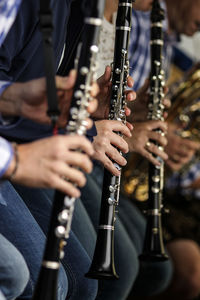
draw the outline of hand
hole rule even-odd
[[[105,70],[105,72],[97,81],[99,88],[100,91],[97,97],[99,105],[97,110],[93,115],[92,113],[92,117],[96,120],[108,119],[109,110],[110,108],[111,88],[112,83],[111,80],[111,67],[107,66]],[[133,90],[130,90],[126,91],[126,97],[127,101],[132,101],[136,98],[136,94]],[[127,82],[128,87],[132,88],[133,86],[133,80],[129,75]],[[126,106],[125,111],[125,112],[127,116],[130,114],[130,110]]]
[[[176,134],[177,126],[169,122],[168,127],[168,136],[167,134],[168,143],[167,147],[165,149],[169,157],[169,158],[166,162],[166,163],[173,171],[177,171],[179,170],[186,164],[190,161],[195,154],[196,151],[200,149],[200,144],[197,142],[192,141],[188,139],[185,139],[181,137]]]
[[[150,141],[151,140],[158,142],[161,147],[165,147],[167,143],[167,141],[166,137],[162,135],[158,132],[155,132],[156,129],[160,129],[162,132],[166,134],[167,130],[167,125],[165,122],[159,121],[147,121],[145,122],[137,122],[134,124],[134,128],[132,132],[132,137],[130,138],[125,138],[129,146],[129,148],[130,152],[134,152],[138,153],[147,159],[152,163],[159,166],[160,162],[153,156],[153,154],[160,157],[161,159],[166,160],[169,156]],[[147,147],[147,143],[149,144]]]
[[[95,123],[97,130],[97,136],[94,137],[93,145],[94,149],[94,153],[93,158],[99,160],[112,174],[117,176],[120,175],[120,171],[116,169],[116,168],[111,160],[113,160],[121,166],[126,166],[126,159],[121,155],[117,149],[118,148],[124,153],[128,153],[128,145],[124,139],[115,132],[119,132],[125,136],[131,137],[131,133],[127,126],[126,126],[119,121],[113,120],[103,120],[101,121],[96,121]]]
[[[22,184],[27,186],[34,187],[55,188],[72,197],[80,197],[80,191],[73,185],[75,184],[81,187],[85,185],[86,179],[82,171],[78,170],[77,167],[88,173],[92,171],[92,164],[87,155],[93,155],[93,148],[90,142],[85,137],[77,136],[59,136],[47,138],[31,143],[20,145],[18,145],[19,163],[17,170],[12,180],[13,182]],[[15,161],[13,160],[4,175],[5,180],[11,174],[14,168]],[[75,150],[80,149],[86,153],[75,152]]]
[[[132,112],[130,116],[128,117],[128,121],[132,123],[136,122],[140,122],[147,121],[148,108],[149,98],[149,79],[146,79],[145,83],[144,84],[137,92],[137,96],[136,101],[132,102],[129,102],[128,105],[130,108]],[[165,98],[163,100],[163,106],[164,104],[166,111],[171,106],[171,102],[169,99]],[[168,93],[168,88],[166,87],[164,87],[164,94],[166,95],[167,91]],[[163,115],[164,118],[168,117],[167,116],[167,112],[165,111]]]
[[[6,89],[2,95],[0,101],[0,110],[3,114],[8,115],[16,115],[25,117],[30,119],[36,122],[50,124],[51,121],[46,112],[48,108],[46,93],[46,82],[45,78],[41,78],[22,83],[15,83],[10,86]],[[76,72],[72,69],[68,77],[64,77],[56,76],[56,81],[57,93],[61,114],[58,121],[58,126],[63,127],[66,125],[68,113],[76,77]],[[95,111],[97,107],[97,101],[95,100],[89,104],[88,111],[91,113]],[[92,90],[92,96],[96,95],[98,91],[98,87],[95,83]]]
[[[186,186],[187,187],[184,186],[185,189],[200,189],[200,178],[197,178],[197,179],[193,181],[190,185]]]

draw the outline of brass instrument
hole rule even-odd
[[[200,142],[200,100],[198,100],[200,97],[200,63],[197,63],[192,70],[180,82],[172,84],[169,89],[170,90],[167,97],[171,99],[172,105],[168,113],[167,121],[171,123],[175,123],[180,128],[175,132],[183,138],[187,138],[196,141]],[[148,198],[148,186],[147,169],[148,165],[145,159],[140,156],[139,154],[133,153],[129,159],[127,166],[124,171],[123,176],[123,182],[122,189],[124,194],[132,199],[140,201],[146,201]],[[197,152],[194,158],[186,165],[179,171],[183,173],[186,172],[191,165],[200,159],[200,152]]]
[[[200,134],[199,130],[200,126],[200,101],[197,99],[200,98],[200,64],[197,64],[195,68],[192,73],[187,76],[186,81],[182,82],[179,87],[175,90],[171,99],[172,105],[169,111],[169,114],[167,120],[168,122],[177,124],[180,129],[178,129],[177,134],[182,137],[192,139],[190,140],[200,141]]]

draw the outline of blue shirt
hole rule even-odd
[[[4,41],[16,17],[17,12],[21,3],[21,0],[0,0],[0,48]],[[4,139],[0,136],[0,177],[4,174],[8,167],[13,157],[13,149],[10,143],[9,143]],[[0,93],[1,91],[1,86],[4,88],[8,86],[10,83],[0,81]]]
[[[41,33],[39,29],[39,18],[38,14],[39,8],[39,0],[26,0],[22,3],[20,11],[11,30],[8,35],[0,51],[0,78],[6,81],[18,81],[23,82],[44,76],[43,47]],[[56,69],[58,68],[61,57],[67,34],[67,27],[69,16],[70,8],[72,0],[52,0],[53,20],[54,26],[53,39],[54,51],[55,55]],[[23,118],[19,118],[14,123],[6,126],[0,126],[0,134],[7,138],[24,141],[28,141],[52,135],[52,127],[48,125],[42,125]],[[77,23],[81,22],[78,18]]]
[[[132,29],[130,37],[129,55],[130,71],[130,76],[132,76],[134,80],[134,90],[138,90],[144,83],[145,79],[149,76],[150,68],[150,43],[149,45],[150,39],[150,12],[144,12],[138,11],[132,10]]]

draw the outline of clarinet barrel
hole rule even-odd
[[[163,200],[164,168],[164,163],[158,156],[157,158],[161,164],[160,166],[156,166],[150,163],[149,164],[148,178],[149,184],[148,200],[147,217],[147,222],[143,252],[140,256],[140,261],[163,261],[169,259],[165,252],[163,241],[162,226],[162,221],[161,221],[163,210]],[[163,120],[163,113],[164,107],[162,103],[164,95],[163,89],[164,83],[164,77],[162,69],[162,59],[163,39],[162,22],[164,18],[164,13],[161,8],[158,0],[154,0],[151,15],[151,69],[150,92],[150,97],[148,117],[149,120]],[[160,147],[158,143],[155,143],[156,147]],[[157,132],[162,133],[158,130]]]

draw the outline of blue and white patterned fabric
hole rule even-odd
[[[21,3],[21,0],[0,0],[0,46],[2,45],[16,17],[19,7]],[[0,79],[0,96],[4,90],[7,86],[11,84],[10,82],[1,81]]]
[[[16,17],[19,7],[21,3],[21,0],[0,0],[0,46],[1,46]]]
[[[129,57],[130,69],[130,74],[133,78],[135,82],[134,86],[134,90],[138,90],[144,83],[145,79],[149,76],[150,68],[150,47],[149,43],[150,39],[150,12],[145,12],[137,11],[133,10],[132,15],[132,29],[130,37]]]
[[[145,79],[149,77],[151,65],[150,48],[150,31],[151,25],[150,16],[150,12],[145,12],[132,10],[132,29],[130,37],[129,56],[130,70],[130,74],[133,78],[135,82],[134,86],[134,90],[138,90],[144,83]],[[169,67],[168,63],[170,59],[171,55],[171,46],[167,43],[168,47],[164,49],[163,55],[165,58],[163,61],[163,66],[164,70]],[[164,33],[168,28],[167,17],[163,23],[163,27]],[[166,6],[162,1],[161,5],[166,13]]]
[[[4,174],[8,167],[10,163],[13,156],[13,149],[11,144],[6,141],[6,140],[1,137],[0,138],[0,177]]]
[[[21,1],[22,0],[0,0],[0,48],[3,43],[16,17]],[[4,139],[0,137],[0,177],[4,174],[8,167],[13,156],[13,149],[10,143],[9,143]],[[0,95],[6,87],[11,84],[10,82],[0,81]]]
[[[183,174],[176,172],[170,177],[166,183],[166,188],[173,191],[174,190],[178,191],[178,193],[185,196],[189,196],[191,200],[194,198],[199,199],[200,197],[200,189],[192,189],[186,188],[190,185],[196,180],[199,178],[200,178],[200,163],[199,163],[192,165],[188,171],[189,172],[187,172]]]

